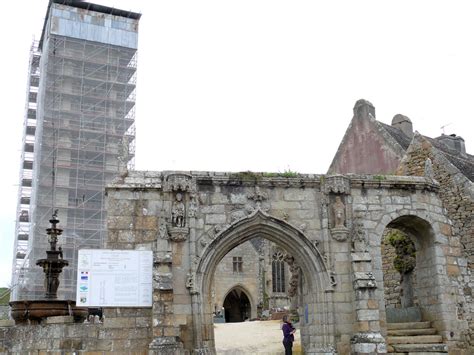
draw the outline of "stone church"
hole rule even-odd
[[[392,126],[376,121],[374,105],[361,99],[354,108],[354,116],[327,175],[295,174],[200,172],[165,171],[161,172],[131,171],[107,187],[107,240],[104,249],[153,250],[153,303],[151,308],[105,308],[105,322],[98,324],[79,324],[71,317],[53,317],[42,320],[40,325],[19,324],[0,328],[0,349],[4,352],[46,351],[107,352],[129,351],[152,354],[215,354],[214,323],[218,314],[229,321],[252,319],[273,308],[289,306],[298,317],[304,354],[374,354],[395,353],[472,354],[472,267],[473,157],[465,152],[463,140],[452,136],[433,139],[410,132],[411,122],[405,116],[397,116]]]

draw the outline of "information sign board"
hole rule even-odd
[[[152,307],[152,268],[153,260],[152,251],[127,250],[83,249],[78,252],[78,265],[76,299],[76,305],[94,307]]]

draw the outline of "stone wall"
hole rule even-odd
[[[457,288],[456,302],[457,308],[456,312],[460,321],[468,321],[470,329],[470,333],[464,335],[471,345],[474,345],[474,301],[473,297],[474,283],[473,273],[474,269],[474,190],[473,183],[462,174],[447,160],[446,156],[436,149],[430,141],[416,133],[414,140],[402,162],[399,168],[399,174],[423,176],[425,172],[425,164],[428,157],[432,163],[433,177],[441,186],[439,194],[447,214],[453,225],[449,240],[449,246],[445,251],[450,262],[447,269],[452,285]]]
[[[259,300],[260,285],[261,281],[259,277],[259,254],[255,249],[251,242],[247,242],[234,249],[224,257],[217,267],[214,279],[215,298],[214,303],[217,311],[223,307],[224,300],[228,292],[234,287],[239,286],[245,290],[251,304],[251,318],[257,318],[257,307]],[[233,257],[242,257],[243,264],[242,267],[242,272],[234,272],[233,267]]]
[[[139,353],[149,341],[150,354],[182,354],[188,351],[204,353],[214,347],[212,285],[213,274],[227,253],[243,243],[257,237],[265,238],[286,252],[285,261],[292,267],[293,301],[299,312],[302,347],[307,354],[386,353],[386,322],[383,284],[382,239],[387,227],[402,230],[417,238],[417,292],[424,317],[429,320],[450,347],[463,346],[461,334],[467,324],[456,317],[456,299],[452,298],[458,284],[451,283],[460,275],[463,259],[459,248],[452,244],[451,227],[438,196],[438,185],[431,180],[419,177],[373,176],[360,175],[342,176],[301,175],[288,177],[248,173],[241,174],[202,172],[131,172],[125,180],[107,188],[109,237],[106,248],[154,250],[153,281],[153,308],[136,314],[123,310],[107,310],[104,325],[61,324],[57,329],[62,335],[52,347],[81,347],[88,351],[95,347],[98,352],[134,349]],[[56,339],[47,333],[57,331],[52,323],[31,328],[18,326],[9,329],[2,340],[21,339],[21,347],[41,346]],[[16,344],[8,343],[4,347],[15,350]],[[87,335],[90,330],[94,343]]]
[[[151,309],[131,308],[110,308],[104,310],[104,323],[95,324],[75,323],[72,317],[49,317],[40,325],[28,325],[8,326],[0,327],[0,353],[16,354],[20,355],[29,352],[41,354],[80,352],[82,354],[108,354],[124,352],[132,352],[138,354],[148,354],[148,346],[152,339],[151,314]]]
[[[386,238],[383,238],[381,246],[382,259],[383,277],[384,285],[385,307],[388,308],[401,308],[400,291],[400,273],[395,269],[393,265],[393,261],[396,255],[394,247],[390,245]]]

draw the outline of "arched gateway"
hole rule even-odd
[[[195,299],[196,305],[194,315],[198,321],[196,342],[199,348],[214,350],[213,317],[213,308],[210,302],[210,291],[214,273],[218,264],[227,253],[237,246],[255,237],[265,238],[275,243],[286,251],[297,260],[302,274],[302,281],[299,290],[299,304],[305,316],[301,319],[301,334],[303,348],[313,351],[330,351],[334,350],[333,330],[329,328],[334,326],[330,279],[321,254],[310,240],[300,231],[286,222],[270,216],[265,213],[260,209],[256,209],[252,214],[239,220],[218,234],[214,240],[206,247],[196,270],[196,286],[197,291]]]
[[[215,354],[213,320],[216,303],[212,301],[212,286],[217,266],[231,250],[250,250],[253,255],[236,260],[244,264],[265,256],[254,249],[239,247],[253,238],[269,241],[269,266],[265,275],[272,275],[272,255],[278,249],[292,276],[285,279],[287,295],[297,310],[303,348],[306,354],[382,354],[392,349],[402,352],[408,346],[389,333],[387,323],[391,310],[384,293],[386,265],[382,263],[382,241],[387,229],[398,229],[410,237],[416,250],[416,277],[413,284],[414,305],[421,321],[428,321],[440,351],[461,346],[467,324],[457,317],[457,308],[464,302],[454,285],[460,274],[459,267],[466,264],[460,253],[448,219],[444,214],[436,182],[428,178],[388,176],[343,176],[301,175],[290,177],[271,174],[229,173],[132,172],[124,181],[108,187],[108,248],[148,248],[154,251],[152,326],[153,337],[148,347],[150,354]],[[261,295],[249,294],[255,304],[263,304]],[[225,293],[237,284],[228,282]]]

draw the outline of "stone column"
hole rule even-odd
[[[178,355],[182,353],[183,348],[183,344],[177,340],[177,336],[173,321],[173,288],[172,265],[172,257],[169,252],[163,256],[155,256],[154,260],[153,281],[154,285],[153,296],[153,308],[152,312],[153,316],[153,340],[149,346],[149,354],[154,355]]]
[[[380,321],[379,302],[376,297],[374,292],[377,286],[372,270],[371,257],[369,253],[360,249],[356,243],[356,251],[351,253],[353,273],[353,284],[355,292],[355,300],[356,318],[355,331],[351,339],[351,354],[383,354],[387,352],[385,340],[381,334],[380,329]]]

